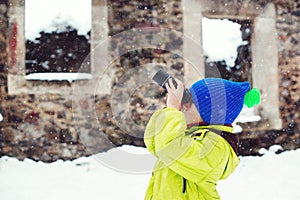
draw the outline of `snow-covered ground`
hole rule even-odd
[[[29,159],[21,161],[5,156],[0,159],[0,192],[1,200],[63,200],[67,199],[78,200],[86,199],[115,200],[119,199],[126,200],[142,200],[152,173],[140,174],[131,174],[121,173],[104,166],[94,157],[85,157],[72,161],[59,161],[49,164],[41,162],[35,162]],[[265,149],[263,157],[241,157],[241,162],[236,171],[227,180],[219,182],[218,189],[222,200],[280,200],[284,199],[291,200],[300,200],[299,186],[300,174],[300,149],[293,151],[288,151],[277,155],[273,152],[276,147],[266,151]],[[129,152],[146,152],[144,148],[125,146],[120,148],[115,149],[103,154],[110,154],[116,151],[123,150]]]

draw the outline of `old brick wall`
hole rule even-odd
[[[114,39],[110,42],[109,51],[112,62],[108,69],[112,74],[113,83],[112,94],[99,97],[96,104],[96,112],[101,128],[104,133],[114,145],[131,144],[139,146],[144,146],[143,137],[145,126],[149,120],[153,112],[164,105],[165,97],[165,93],[157,85],[149,83],[144,84],[145,80],[151,81],[149,71],[153,72],[163,67],[171,73],[182,77],[183,73],[183,59],[175,52],[182,52],[182,13],[181,2],[177,0],[172,2],[166,1],[126,1],[107,1],[108,15],[109,35]],[[140,48],[140,41],[146,41],[153,40],[153,34],[160,34],[156,31],[164,32],[164,29],[171,29],[164,34],[164,42],[160,45],[149,48]],[[145,34],[136,35],[132,37],[132,29],[144,31]],[[128,52],[125,50],[131,46],[137,46]]]
[[[239,149],[240,155],[254,155],[258,154],[259,149],[263,147],[267,148],[274,144],[278,144],[282,145],[284,149],[293,149],[299,147],[299,86],[296,79],[299,75],[299,49],[298,45],[299,13],[299,3],[293,2],[288,3],[277,1],[266,0],[256,1],[237,1],[234,6],[232,1],[222,1],[216,0],[209,2],[219,6],[218,11],[224,9],[223,13],[229,14],[238,10],[240,15],[247,16],[249,10],[246,8],[262,10],[269,2],[275,3],[276,11],[276,27],[278,34],[279,66],[280,94],[277,95],[280,100],[280,109],[283,122],[283,129],[265,131],[253,130],[250,126],[244,125],[244,131],[239,135],[241,144]],[[152,3],[142,3],[139,1],[122,2],[124,1],[109,1],[109,16],[110,34],[119,33],[136,27],[149,26],[169,27],[181,32],[183,24],[181,2],[179,1],[171,3],[161,1]],[[134,68],[149,62],[165,63],[169,68],[174,63],[178,66],[183,66],[181,58],[177,58],[168,52],[159,52],[153,50],[137,51],[122,55],[114,63],[113,67],[117,68],[116,72],[116,76],[121,78],[128,69]],[[146,124],[153,110],[149,109],[153,104],[158,105],[162,105],[164,100],[163,95],[157,95],[159,102],[137,93],[136,100],[132,101],[131,108],[137,123]],[[118,50],[126,42],[119,39],[118,44],[113,44],[112,49]],[[180,74],[184,74],[183,67],[174,67]],[[124,88],[131,81],[128,78],[128,82],[122,82]],[[257,123],[257,127],[261,125],[266,127],[269,125]],[[114,84],[118,84],[119,80],[117,77]],[[130,7],[136,9],[130,13]],[[176,40],[170,36],[170,42]],[[181,44],[176,48],[181,49]],[[143,109],[139,108],[140,104]],[[220,13],[219,17],[223,17]],[[137,81],[133,78],[132,81]],[[117,93],[121,96],[121,93]]]
[[[8,27],[8,20],[7,16],[8,6],[7,1],[1,1],[0,6],[0,107],[2,107],[5,101],[7,92],[7,81],[6,70],[8,66],[7,59],[7,47]],[[4,132],[2,128],[0,130],[0,156],[2,153],[2,148],[3,132]],[[1,110],[0,113],[2,113]]]
[[[300,143],[300,44],[300,37],[299,33],[300,29],[300,1],[276,1],[277,11],[278,48],[279,52],[279,67],[280,75],[279,79],[281,84],[279,97],[280,99],[280,110],[282,115],[284,127],[283,132],[284,130],[285,135],[280,136],[287,138],[283,144],[286,149],[295,148],[299,147]]]
[[[97,127],[90,127],[89,122],[80,113],[75,111],[74,107],[86,108],[87,106],[91,106],[91,102],[95,98],[92,96],[89,101],[81,97],[77,98],[75,102],[69,95],[47,93],[47,90],[42,94],[28,94],[12,95],[8,93],[8,82],[7,78],[10,70],[9,62],[9,57],[16,54],[8,49],[13,45],[16,46],[16,38],[12,37],[12,31],[18,31],[17,26],[9,23],[9,9],[13,6],[4,0],[0,4],[0,112],[3,116],[3,120],[0,124],[0,156],[5,155],[16,157],[19,159],[23,159],[27,157],[37,160],[42,160],[48,162],[54,161],[60,158],[65,159],[74,159],[91,153],[79,139],[79,133],[76,127],[81,126],[85,133],[81,138],[88,140],[97,131]],[[98,135],[99,141],[94,142],[95,148],[100,147],[94,151],[104,151],[114,146],[102,135]],[[46,87],[50,85],[60,88],[62,86],[70,85],[69,81],[55,81],[51,82],[43,81],[33,81],[33,85]]]
[[[276,144],[280,144],[284,150],[294,149],[300,147],[300,94],[299,96],[300,88],[300,50],[299,45],[300,39],[299,35],[300,25],[300,1],[293,1],[275,0],[274,3],[276,7],[276,25],[278,42],[277,43],[279,59],[279,75],[278,79],[280,85],[278,97],[280,101],[280,113],[283,120],[283,130],[259,131],[251,132],[246,129],[240,136],[241,141],[240,152],[244,155],[249,155],[258,154],[258,150],[262,147],[268,148],[270,146]]]
[[[104,151],[117,145],[128,144],[143,146],[142,136],[144,127],[151,115],[158,107],[163,106],[165,98],[163,91],[153,84],[148,87],[141,86],[133,93],[126,89],[136,86],[137,78],[131,74],[140,74],[146,77],[147,73],[141,69],[147,68],[147,63],[157,63],[176,75],[180,76],[184,74],[183,65],[183,59],[175,53],[182,50],[183,42],[180,34],[183,32],[183,25],[182,4],[180,0],[170,1],[165,0],[159,1],[131,1],[125,0],[113,1],[107,1],[109,33],[110,37],[133,28],[153,27],[154,32],[158,27],[173,29],[167,34],[167,39],[162,45],[155,48],[139,49],[123,54],[114,59],[111,68],[113,75],[113,83],[114,89],[112,95],[92,95],[73,99],[66,95],[59,94],[29,95],[8,95],[7,88],[7,59],[8,55],[7,48],[9,42],[8,37],[10,29],[7,14],[8,5],[6,1],[1,1],[0,8],[0,98],[0,112],[5,118],[0,124],[0,132],[2,136],[2,150],[1,155],[8,155],[22,159],[26,157],[50,162],[60,158],[71,159],[97,152]],[[273,144],[280,144],[286,149],[292,149],[300,147],[300,98],[299,94],[300,88],[299,77],[300,73],[299,24],[299,4],[295,1],[274,0],[277,12],[277,21],[276,25],[278,32],[279,68],[281,72],[279,78],[281,87],[279,97],[281,103],[280,108],[284,129],[275,131],[253,131],[246,129],[240,134],[241,144],[239,151],[242,155],[257,154],[260,147],[267,147]],[[113,107],[120,111],[122,105],[129,101],[130,124],[125,128],[119,125],[125,122],[124,113],[120,112],[113,113]],[[122,48],[128,45],[128,41],[116,37],[115,42],[110,43],[110,51],[118,51],[122,52]],[[258,5],[262,7],[271,1],[249,1],[247,5],[252,6]],[[96,111],[98,126],[88,118],[90,110]],[[135,44],[139,41],[149,39],[144,36],[130,39],[130,45]],[[216,1],[218,5],[231,5],[232,1]],[[58,87],[70,84],[66,81],[52,83]],[[34,84],[48,85],[50,82],[38,81]],[[114,96],[121,98],[116,103]],[[167,51],[163,49],[174,49],[174,52]],[[92,146],[87,151],[87,143]],[[79,125],[81,133],[76,129]],[[151,67],[158,69],[156,65]],[[125,95],[129,93],[131,98]],[[127,130],[133,130],[129,134]]]
[[[112,111],[112,95],[96,95],[72,97],[67,95],[47,93],[43,94],[30,94],[9,95],[7,88],[8,61],[7,47],[10,43],[9,32],[14,27],[9,22],[7,11],[9,7],[6,1],[3,5],[7,8],[3,15],[4,25],[1,29],[1,33],[7,33],[3,37],[4,50],[2,55],[1,66],[1,103],[0,112],[5,117],[0,124],[2,139],[2,155],[8,155],[23,159],[27,157],[38,160],[49,162],[59,159],[72,159],[82,156],[104,151],[123,144],[144,145],[142,140],[144,126],[158,105],[163,105],[162,100],[164,96],[163,91],[158,89],[157,85],[152,85],[152,90],[146,90],[144,86],[140,88],[143,93],[135,93],[130,100],[130,114],[132,121],[126,130],[119,125],[118,118]],[[112,67],[114,82],[116,88],[113,95],[122,97],[123,90],[131,84],[136,82],[133,78],[128,80],[124,71],[133,68],[139,70],[138,66],[153,62],[160,63],[171,67],[174,72],[182,73],[183,61],[178,55],[162,50],[164,48],[178,50],[182,49],[182,39],[175,33],[182,31],[182,15],[180,1],[169,2],[165,1],[146,4],[135,1],[108,1],[109,35],[114,35],[120,32],[125,31],[133,27],[158,26],[166,28],[174,28],[175,32],[168,35],[172,41],[166,41],[165,46],[154,49],[138,49],[115,59]],[[39,85],[45,88],[49,85],[59,87],[71,84],[67,81],[32,81],[33,85]],[[118,44],[111,43],[111,50],[122,50],[122,41]],[[98,119],[89,119],[95,111]],[[136,41],[145,38],[135,38]],[[145,91],[148,97],[144,98]],[[133,130],[128,134],[128,129]]]
[[[175,52],[182,52],[182,31],[183,31],[181,2],[179,0],[171,1],[139,1],[135,0],[131,1],[122,0],[120,1],[108,1],[108,13],[109,35],[114,38],[110,45],[110,51],[119,53],[117,57],[113,57],[113,62],[108,70],[114,71],[113,80],[114,87],[112,96],[107,96],[105,98],[110,106],[117,111],[114,115],[114,127],[106,130],[109,132],[118,132],[123,134],[108,134],[114,144],[124,143],[124,139],[119,137],[128,134],[134,137],[133,142],[138,144],[143,145],[143,131],[150,117],[155,110],[164,105],[165,95],[163,91],[153,84],[148,85],[142,84],[138,88],[139,82],[142,83],[141,77],[149,78],[148,70],[153,72],[163,67],[171,73],[179,76],[183,76],[183,59]],[[153,35],[160,34],[160,32],[166,32],[162,29],[171,29],[164,34],[164,40],[162,44],[151,48],[140,48],[140,41],[148,41],[153,39]],[[132,37],[130,30],[135,29],[143,31],[147,29],[147,27],[151,29],[148,34],[142,34]],[[125,119],[123,108],[128,100],[130,104],[128,114],[130,119]],[[129,45],[137,47],[129,52],[122,53]],[[110,103],[113,95],[118,97],[120,101]],[[112,119],[100,117],[105,125],[110,123],[106,122]],[[134,92],[131,87],[137,87]],[[126,95],[132,95],[129,100]],[[156,64],[148,66],[149,63],[156,63]],[[98,113],[108,112],[103,110]],[[123,37],[118,37],[119,33]]]

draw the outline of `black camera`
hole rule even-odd
[[[177,87],[177,83],[175,79],[169,74],[165,71],[161,69],[153,76],[152,80],[156,82],[159,85],[166,91],[167,91],[165,84],[169,84],[168,81],[170,79],[172,80],[175,87],[176,89]],[[182,104],[191,103],[192,103],[192,98],[190,93],[188,89],[186,88],[185,88],[183,93]]]

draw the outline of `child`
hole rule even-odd
[[[238,139],[236,135],[232,133],[233,129],[232,124],[242,110],[244,103],[250,108],[260,102],[260,95],[257,89],[250,90],[250,84],[247,82],[234,82],[218,78],[206,78],[196,82],[189,88],[192,98],[192,102],[183,104],[181,102],[183,94],[184,86],[179,80],[175,80],[178,84],[176,88],[170,78],[166,86],[168,93],[166,108],[156,111],[151,118],[146,128],[144,141],[149,151],[157,157],[157,161],[146,193],[145,200],[216,200],[220,198],[216,189],[217,181],[228,177],[235,169],[239,162],[237,155]]]

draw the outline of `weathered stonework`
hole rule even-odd
[[[258,147],[268,147],[274,144],[281,144],[285,150],[299,148],[300,144],[300,115],[299,117],[300,109],[300,98],[299,94],[300,88],[299,84],[300,80],[300,73],[299,69],[300,63],[299,38],[300,18],[298,14],[299,10],[300,2],[292,1],[276,0],[275,2],[277,16],[276,17],[277,43],[279,59],[278,61],[279,75],[278,79],[280,84],[279,91],[280,112],[283,124],[283,130],[249,132],[247,131],[243,132],[240,138],[242,143],[240,151],[241,153],[246,155],[251,154],[257,154],[259,149]],[[253,148],[249,148],[249,146],[253,146]]]
[[[8,11],[10,4],[6,1],[1,1],[0,6],[0,113],[4,116],[4,120],[0,123],[0,139],[1,155],[8,155],[23,159],[28,157],[49,162],[59,159],[72,159],[94,153],[105,151],[115,146],[126,144],[143,146],[143,130],[153,112],[164,105],[165,93],[154,84],[136,86],[136,83],[140,82],[152,72],[162,67],[183,79],[189,79],[184,59],[179,56],[185,48],[182,36],[184,29],[183,3],[179,0],[171,1],[164,0],[158,1],[130,1],[126,0],[108,1],[93,1],[96,10],[107,8],[108,29],[106,34],[111,37],[133,28],[137,29],[155,31],[166,29],[175,30],[167,33],[166,40],[160,46],[144,49],[138,49],[123,54],[116,58],[110,64],[112,93],[96,94],[91,93],[72,97],[72,89],[73,85],[66,81],[49,83],[45,81],[26,81],[24,88],[40,86],[44,88],[53,87],[50,93],[36,89],[32,90],[33,94],[21,94],[22,89],[18,88],[18,94],[9,93],[8,82],[9,38],[10,30]],[[217,10],[209,10],[202,15],[218,18],[232,16],[253,16],[272,1],[276,7],[276,23],[278,56],[279,86],[280,116],[282,120],[283,130],[268,130],[268,123],[264,121],[256,123],[260,128],[253,130],[253,124],[243,124],[244,132],[240,134],[241,145],[239,151],[241,155],[257,154],[260,147],[268,147],[274,144],[280,144],[286,149],[300,148],[300,77],[300,55],[299,42],[300,4],[295,1],[275,0],[244,1],[200,0],[203,5],[215,6]],[[109,47],[108,56],[112,57],[114,52],[121,52],[129,45],[138,45],[140,41],[149,40],[146,33],[136,38],[115,38]],[[94,39],[105,38],[105,36],[93,34]],[[125,105],[128,112],[121,112]],[[171,53],[165,49],[172,49]]]
[[[2,1],[0,4],[0,106],[1,108],[4,103],[6,98],[7,92],[7,73],[6,75],[7,69],[7,47],[8,27],[8,16],[7,18],[8,5],[7,1]],[[3,129],[0,124],[0,154],[1,156],[3,150],[2,146],[4,134],[4,129]]]
[[[284,126],[283,133],[279,136],[285,138],[283,146],[287,149],[291,149],[298,148],[300,144],[300,97],[299,93],[300,89],[300,50],[299,45],[300,39],[299,35],[300,21],[300,17],[299,12],[300,2],[296,1],[277,1],[277,7],[278,13],[277,20],[279,60],[279,69],[281,73],[280,80],[281,84],[279,96],[280,102],[280,110],[282,117]],[[282,142],[276,138],[277,142]]]

